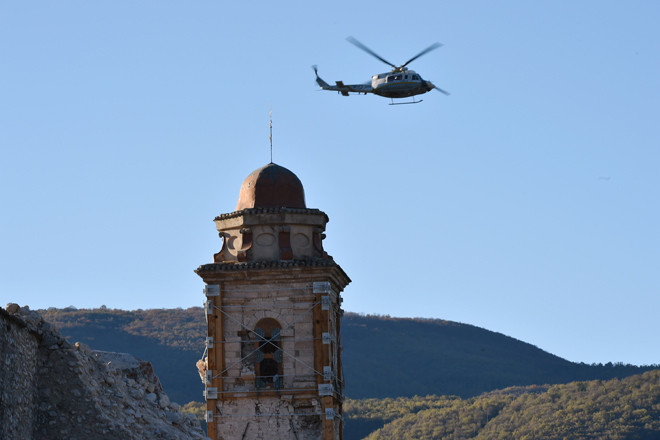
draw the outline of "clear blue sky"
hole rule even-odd
[[[438,2],[180,2],[142,1],[1,2],[0,7],[0,293],[2,300],[36,308],[105,306],[125,309],[187,307],[202,304],[202,283],[192,270],[210,261],[221,245],[211,219],[234,210],[241,182],[251,171],[269,162],[268,111],[273,108],[275,161],[297,173],[305,186],[308,204],[329,214],[326,248],[354,281],[344,293],[347,311],[440,318],[472,324],[512,336],[573,361],[660,363],[658,324],[660,305],[660,180],[660,2],[652,1]],[[391,107],[385,98],[318,92],[310,66],[317,63],[325,81],[363,82],[388,67],[344,41],[351,34],[391,62],[402,63],[436,40],[446,45],[409,65],[452,95],[429,93],[419,105]]]

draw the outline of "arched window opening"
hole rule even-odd
[[[257,335],[255,343],[255,361],[256,385],[258,389],[262,389],[273,388],[279,390],[283,385],[282,375],[283,371],[283,355],[281,347],[281,341],[280,332],[282,327],[278,321],[272,318],[263,318],[256,324],[255,331]]]

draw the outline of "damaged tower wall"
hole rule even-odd
[[[208,351],[211,358],[216,355],[221,358],[209,371],[215,376],[224,371],[211,385],[217,385],[217,400],[209,399],[216,404],[214,419],[217,425],[217,439],[228,440],[257,439],[340,439],[340,430],[342,377],[338,363],[338,336],[335,325],[321,326],[321,322],[330,323],[339,312],[338,297],[323,310],[323,297],[331,298],[325,293],[315,293],[314,281],[305,281],[328,277],[328,269],[336,270],[334,262],[306,262],[307,266],[287,268],[287,263],[275,269],[224,274],[224,290],[217,296],[208,296],[214,305],[208,307],[209,333],[215,333],[213,348]],[[269,384],[257,370],[259,347],[265,344],[258,334],[259,323],[269,318],[275,320],[282,329],[276,342],[281,359],[277,378]],[[332,385],[332,391],[320,396],[319,384]],[[338,376],[323,375],[324,369],[333,365]],[[300,281],[273,284],[273,280],[284,277]],[[223,321],[224,340],[215,340],[221,332],[217,327]],[[219,274],[204,273],[204,278],[210,281]],[[331,434],[324,434],[324,423]],[[329,283],[321,282],[325,291]],[[252,281],[245,285],[246,275]]]

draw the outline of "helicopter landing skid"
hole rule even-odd
[[[414,100],[414,97],[412,102],[410,102],[394,103],[392,98],[392,103],[388,105],[402,105],[411,104],[415,104],[423,102],[423,100],[417,101]]]

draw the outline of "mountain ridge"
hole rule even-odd
[[[346,312],[342,322],[343,363],[347,385],[345,394],[351,398],[411,397],[417,395],[455,395],[466,399],[489,391],[515,386],[566,383],[579,380],[604,380],[638,374],[658,366],[637,366],[621,363],[601,365],[570,362],[532,345],[502,334],[470,325],[438,319],[402,318],[374,315],[362,315]],[[42,312],[47,319],[73,340],[83,342],[98,350],[129,352],[152,363],[172,398],[184,404],[190,401],[201,401],[203,388],[195,366],[196,361],[203,355],[206,326],[203,308],[196,307],[185,309],[156,309],[128,311],[101,307],[97,309],[53,308]]]

